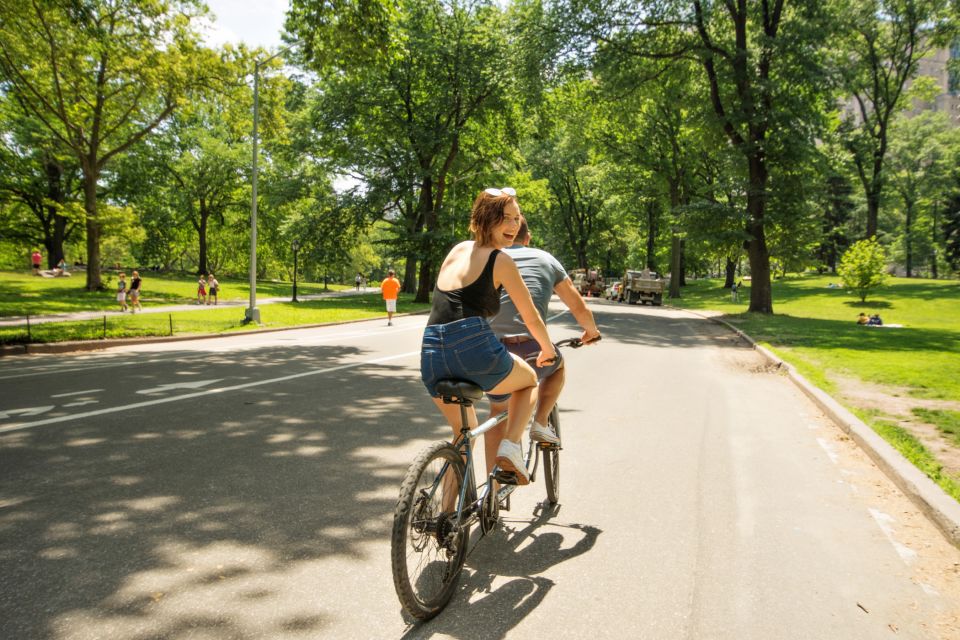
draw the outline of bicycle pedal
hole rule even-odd
[[[514,472],[500,470],[494,472],[493,476],[495,480],[502,484],[517,485],[519,484],[517,476]]]

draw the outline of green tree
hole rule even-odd
[[[704,97],[713,113],[709,123],[739,155],[745,184],[746,246],[752,277],[750,311],[773,313],[770,269],[768,203],[778,170],[787,170],[794,159],[788,154],[800,144],[814,146],[827,101],[822,77],[824,49],[833,25],[828,5],[817,0],[754,2],[714,2],[706,0],[673,0],[658,2],[571,0],[560,5],[565,11],[557,22],[573,25],[573,30],[586,38],[586,51],[610,46],[626,57],[641,57],[660,62],[659,72],[637,80],[658,80],[676,61],[696,60],[707,91]]]
[[[405,290],[413,284],[414,269],[419,262],[417,300],[427,302],[439,260],[449,240],[443,218],[448,185],[457,174],[477,171],[462,163],[464,150],[477,157],[494,148],[489,139],[507,137],[498,123],[510,80],[509,65],[503,53],[509,50],[504,13],[495,2],[441,2],[437,0],[408,0],[402,3],[304,0],[294,0],[286,27],[304,43],[303,53],[308,65],[322,77],[314,108],[315,124],[333,160],[334,171],[353,175],[365,184],[364,196],[370,215],[392,219],[406,253]]]
[[[945,45],[955,31],[950,0],[855,0],[848,3],[842,17],[841,37],[836,40],[834,68],[843,89],[852,99],[852,105],[846,111],[842,129],[848,149],[852,155],[867,203],[866,237],[877,236],[879,215],[886,178],[884,164],[887,159],[889,128],[896,114],[909,106],[905,93],[908,83],[916,76],[920,60],[936,48]]]
[[[869,292],[884,285],[887,279],[886,268],[886,253],[875,237],[855,242],[842,256],[838,269],[838,273],[845,288],[856,292],[863,303]]]
[[[50,0],[0,0],[0,74],[21,107],[44,124],[63,150],[72,153],[82,170],[87,250],[87,289],[101,289],[100,256],[101,223],[97,205],[100,180],[106,165],[141,140],[169,117],[204,67],[196,33],[191,27],[194,19],[203,12],[199,0],[91,0],[81,3]]]

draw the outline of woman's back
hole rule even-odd
[[[471,284],[479,278],[487,264],[490,254],[496,249],[492,247],[477,247],[475,241],[466,241],[458,244],[450,252],[441,267],[437,279],[436,287],[442,291],[450,291],[462,288]]]

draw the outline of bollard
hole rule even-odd
[[[172,314],[168,314],[169,326],[169,336],[173,336]]]
[[[107,323],[107,318],[105,314],[103,317],[103,336],[102,334],[103,339],[106,339]]]
[[[30,318],[29,314],[26,315],[27,326],[28,342],[32,342],[32,340]]]

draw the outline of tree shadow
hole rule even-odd
[[[321,578],[297,575],[297,568],[328,557],[364,557],[366,540],[388,539],[398,487],[412,455],[388,459],[380,448],[417,450],[422,442],[449,436],[418,379],[409,375],[408,367],[383,363],[356,366],[226,393],[210,393],[191,399],[0,434],[0,618],[8,637],[53,638],[68,620],[74,633],[113,638],[170,637],[207,630],[241,639],[245,620],[269,637],[294,629],[319,636],[329,624],[337,598],[321,591],[291,611],[275,604],[290,582],[305,581],[304,591],[316,592]],[[107,390],[97,407],[132,404],[164,393],[136,394],[175,380],[218,380],[211,388],[339,366],[363,356],[362,350],[335,346],[284,346],[228,353],[182,353],[142,367],[147,358],[58,385],[62,393],[98,386]],[[5,385],[10,399],[30,380]],[[66,414],[68,409],[59,406],[42,417]]]

